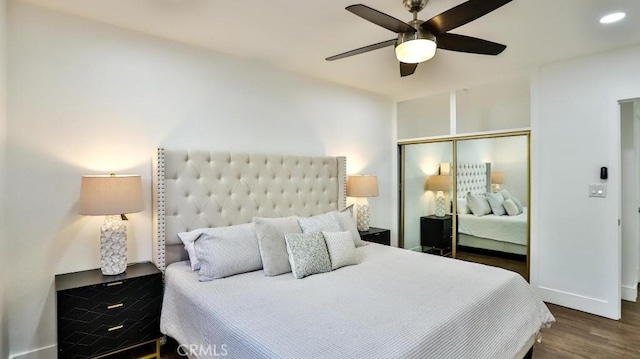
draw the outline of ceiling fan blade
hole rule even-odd
[[[436,16],[425,22],[420,26],[436,35],[439,35],[468,23],[481,17],[489,13],[510,2],[512,0],[469,0]]]
[[[437,47],[442,49],[461,52],[489,55],[498,55],[506,49],[506,46],[501,44],[476,38],[457,34],[447,33],[437,36]]]
[[[400,71],[401,77],[412,75],[415,71],[418,65],[417,63],[408,63],[400,62]]]
[[[402,21],[391,16],[369,7],[361,4],[357,4],[346,7],[347,10],[360,17],[373,23],[396,33],[412,32],[416,32],[416,29]]]
[[[326,58],[326,61],[332,61],[352,56],[360,54],[378,49],[396,44],[396,39],[389,40],[374,44],[363,47],[343,53]]]

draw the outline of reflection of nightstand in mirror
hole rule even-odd
[[[452,215],[446,215],[442,217],[432,215],[430,216],[423,216],[420,220],[420,229],[421,245],[423,248],[423,252],[441,255],[450,255],[452,251]]]

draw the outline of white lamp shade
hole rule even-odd
[[[80,214],[87,215],[117,215],[138,212],[144,210],[141,179],[140,175],[107,175],[105,176],[83,176],[81,184],[80,207]]]
[[[353,176],[349,176],[347,182],[347,187],[346,191],[348,197],[377,197],[379,194],[378,187],[377,176],[373,175],[355,175]]]

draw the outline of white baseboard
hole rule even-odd
[[[622,299],[627,301],[636,302],[637,300],[637,295],[638,291],[637,286],[625,286],[623,285],[621,289],[621,297]]]
[[[50,346],[44,347],[26,352],[17,354],[10,355],[8,359],[48,359],[57,357],[57,345],[52,345]]]
[[[537,287],[543,301],[555,304],[569,308],[600,316],[616,320],[620,320],[620,313],[613,313],[610,308],[611,306],[608,301],[601,299],[589,297],[577,294],[540,286]]]

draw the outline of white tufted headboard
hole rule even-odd
[[[200,228],[225,226],[250,222],[254,216],[267,217],[282,217],[291,215],[310,216],[346,207],[346,157],[318,157],[274,156],[258,154],[237,154],[196,150],[166,150],[160,147],[154,160],[153,173],[154,260],[159,269],[164,270],[167,264],[188,258],[176,233]]]
[[[483,194],[487,192],[491,192],[491,163],[457,163],[457,171],[456,175],[457,179],[457,198],[464,198],[469,191],[473,194]]]

